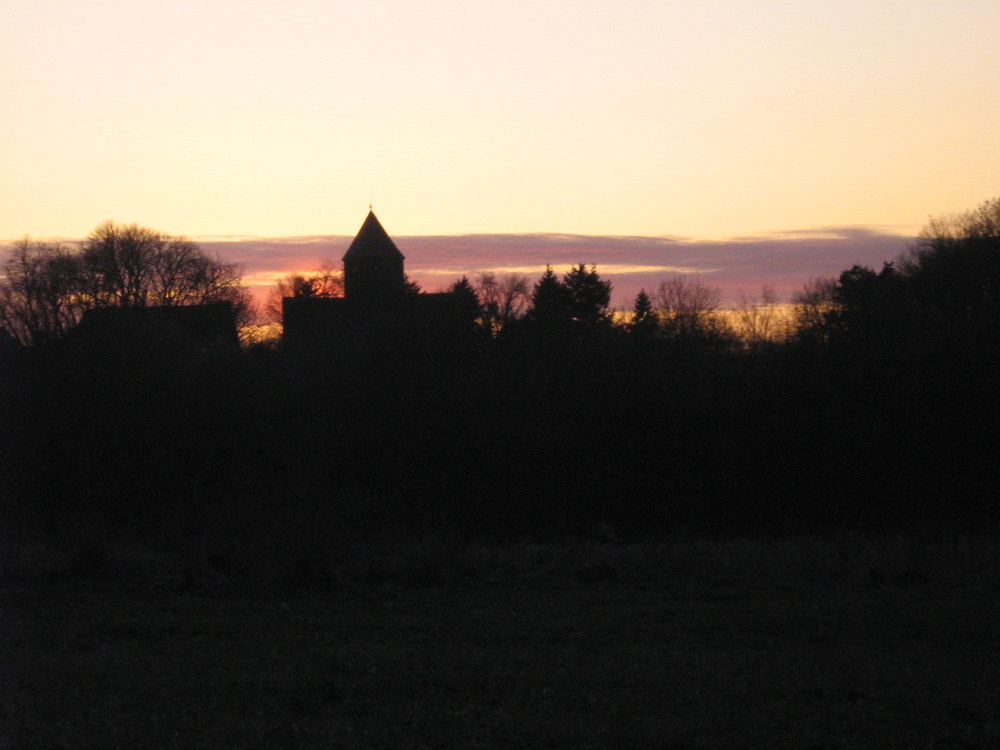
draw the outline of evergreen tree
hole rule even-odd
[[[463,276],[449,287],[448,292],[455,296],[455,310],[462,322],[471,328],[480,317],[482,312],[482,308],[477,294],[467,276]]]
[[[602,280],[593,265],[588,268],[582,263],[572,268],[564,277],[563,283],[568,293],[570,314],[575,321],[591,325],[607,321],[611,295],[611,283]]]
[[[572,310],[572,300],[570,292],[566,285],[558,279],[551,267],[547,266],[544,273],[534,285],[528,317],[531,321],[546,325],[558,325],[567,323],[571,320]]]
[[[636,297],[633,310],[633,315],[629,329],[634,335],[645,336],[652,335],[657,330],[659,322],[648,295],[643,288]]]
[[[411,296],[423,293],[421,285],[415,280],[411,279],[408,275],[404,275],[404,296]]]

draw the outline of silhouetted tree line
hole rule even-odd
[[[109,221],[99,225],[80,247],[33,241],[27,238],[17,242],[0,269],[0,328],[11,338],[25,345],[38,347],[62,339],[79,323],[84,312],[94,308],[198,305],[216,302],[229,302],[235,307],[240,324],[248,324],[253,314],[249,293],[241,284],[242,271],[239,267],[208,256],[194,243],[184,238],[171,236],[137,225],[119,225]]]
[[[638,295],[631,315],[612,314],[609,285],[593,266],[577,265],[561,277],[550,269],[534,284],[522,276],[485,274],[456,282],[468,324],[445,336],[346,341],[336,355],[253,346],[223,367],[211,362],[108,362],[42,337],[34,348],[4,356],[0,371],[3,511],[8,526],[46,535],[92,530],[187,543],[318,546],[375,535],[448,533],[479,537],[552,537],[612,532],[623,537],[685,532],[734,534],[855,528],[978,527],[997,522],[997,391],[1000,351],[1000,199],[964,215],[930,223],[912,249],[879,270],[854,266],[835,280],[812,281],[794,300],[795,315],[786,330],[774,317],[772,294],[743,302],[734,322],[721,313],[716,292],[681,276]],[[338,293],[335,280],[318,278],[306,293]]]

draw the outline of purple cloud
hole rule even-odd
[[[654,290],[661,280],[677,273],[689,274],[708,285],[721,288],[727,303],[735,302],[741,292],[755,296],[766,283],[786,300],[811,278],[835,276],[856,263],[876,267],[900,255],[912,242],[914,237],[873,227],[830,227],[765,236],[706,241],[669,237],[596,236],[555,234],[487,234],[440,236],[398,236],[393,239],[406,257],[406,272],[430,292],[445,287],[457,278],[487,270],[515,270],[536,279],[548,263],[561,272],[578,263],[595,264],[599,272],[614,283],[613,304],[628,308],[640,288]],[[285,238],[196,238],[204,250],[244,266],[247,283],[262,290],[287,273],[312,269],[327,261],[339,262],[353,238],[345,236],[313,236]]]

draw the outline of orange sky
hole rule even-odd
[[[932,215],[969,209],[1000,192],[1000,4],[993,0],[753,0],[574,0],[435,1],[181,0],[2,0],[0,79],[5,111],[0,121],[0,237],[83,237],[104,219],[139,223],[178,235],[353,235],[370,201],[395,236],[533,232],[716,239],[834,226],[893,226],[912,233]]]

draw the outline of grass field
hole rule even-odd
[[[234,559],[197,567],[129,549],[54,552],[24,547],[4,553],[0,635],[0,748],[837,748],[1000,748],[1000,543],[983,537],[928,540],[853,537],[839,540],[678,541],[667,544],[449,545],[425,543],[303,558],[262,569]]]

